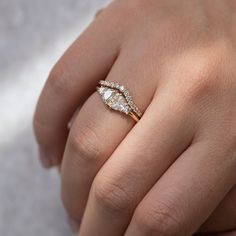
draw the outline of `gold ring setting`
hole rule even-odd
[[[119,84],[115,82],[105,81],[106,80],[102,80],[99,82],[99,86],[97,86],[97,90],[101,97],[103,102],[111,109],[125,114],[130,116],[131,117],[137,122],[139,121],[142,116],[142,112],[139,109],[134,103],[129,91],[122,85]]]

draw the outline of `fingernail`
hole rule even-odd
[[[68,222],[71,228],[74,233],[78,233],[79,232],[80,224],[74,220],[70,218],[69,217]]]
[[[52,165],[52,163],[50,159],[46,154],[40,147],[39,149],[39,155],[42,166],[47,169],[51,167]]]

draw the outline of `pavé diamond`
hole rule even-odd
[[[120,88],[119,88],[121,92],[124,92],[125,88],[124,86],[120,86]]]
[[[125,90],[124,92],[125,96],[128,96],[129,94],[128,90]]]

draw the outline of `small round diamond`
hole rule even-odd
[[[125,90],[124,93],[125,96],[128,96],[129,94],[128,90]]]
[[[124,86],[120,86],[119,88],[121,92],[124,92],[125,90]]]

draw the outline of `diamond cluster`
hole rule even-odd
[[[118,83],[114,82],[107,81],[101,80],[99,83],[102,87],[99,88],[106,88],[107,90],[109,89],[118,94],[120,94],[116,96],[121,96],[126,99],[126,104],[128,104],[129,110],[129,111],[131,110],[137,114],[140,118],[142,115],[142,113],[138,108],[133,101],[133,100],[129,92],[123,85],[119,85]],[[122,102],[123,104],[124,102],[121,98]],[[100,94],[103,96],[101,93]],[[108,105],[110,106],[109,103]],[[113,106],[112,108],[114,109]],[[118,91],[120,92],[117,92]]]
[[[100,94],[101,95],[104,102],[111,108],[118,111],[123,112],[128,115],[131,109],[128,104],[126,100],[121,93],[117,92],[117,90],[109,88],[110,87],[104,87],[102,86],[97,89]]]

